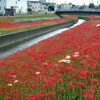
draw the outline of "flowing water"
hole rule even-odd
[[[18,50],[22,50],[26,48],[27,48],[27,47],[39,42],[40,41],[44,39],[48,39],[46,38],[53,36],[62,32],[69,29],[81,24],[84,22],[85,22],[85,20],[79,19],[77,23],[72,26],[68,28],[64,28],[60,29],[57,30],[46,34],[35,38],[29,39],[31,40],[21,42],[11,46],[3,48],[4,49],[0,50],[0,57],[5,57],[9,55],[12,55],[13,52],[17,52]]]

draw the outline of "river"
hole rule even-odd
[[[79,19],[78,22],[69,28],[65,28],[59,29],[57,30],[46,34],[32,39],[18,43],[14,45],[7,47],[6,47],[1,50],[0,51],[0,55],[1,59],[3,57],[9,56],[7,55],[12,55],[13,52],[17,52],[18,50],[22,50],[26,48],[27,48],[27,47],[39,42],[40,41],[44,39],[48,39],[47,38],[55,35],[61,33],[61,32],[69,29],[81,24],[84,22],[85,22],[85,20]]]

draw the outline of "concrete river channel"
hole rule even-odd
[[[72,26],[68,28],[64,28],[60,29],[57,30],[46,34],[35,38],[30,39],[26,41],[21,42],[14,45],[11,45],[0,50],[0,57],[3,58],[7,56],[12,55],[12,53],[19,51],[17,50],[22,50],[28,47],[28,46],[32,46],[33,44],[37,43],[42,40],[44,39],[48,39],[46,38],[51,37],[64,31],[74,27],[83,23],[84,21],[85,23],[85,20],[79,19],[77,23]]]

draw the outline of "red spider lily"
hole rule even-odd
[[[77,16],[66,15],[66,17],[71,18],[77,18]]]
[[[11,22],[8,20],[4,18],[0,21],[0,29],[7,28],[17,28],[23,26],[27,26],[40,25],[47,23],[54,22],[59,22],[69,20],[68,18],[57,19],[49,20],[40,21],[28,23],[22,23],[18,24],[20,23],[15,23]]]
[[[4,87],[0,85],[0,89],[4,89]]]
[[[90,94],[85,94],[84,98],[85,96],[85,98],[90,100],[95,98],[94,97],[94,96]]]
[[[90,86],[90,88],[94,89],[92,90],[97,90],[97,87],[95,86]]]
[[[87,89],[87,93],[93,93],[93,91],[91,89]]]
[[[95,78],[91,79],[91,82],[97,83],[99,81]]]
[[[69,87],[70,86],[73,86],[73,82],[68,82]]]
[[[21,100],[25,99],[29,100],[48,99],[53,99],[55,98],[59,100],[64,100],[68,97],[68,100],[72,99],[76,99],[73,97],[79,95],[79,99],[96,99],[100,98],[99,94],[100,88],[99,89],[100,81],[100,77],[99,79],[100,73],[100,26],[96,27],[96,25],[100,23],[100,20],[95,18],[95,20],[91,20],[84,23],[80,25],[63,32],[50,38],[43,40],[36,44],[21,51],[12,54],[12,56],[9,56],[5,58],[0,61],[0,86],[1,84],[0,93],[0,97],[4,99],[8,97],[12,99]],[[62,62],[58,63],[60,62],[58,61],[63,59],[72,61],[70,63]],[[76,55],[78,56],[73,56]]]
[[[5,100],[12,100],[7,96],[6,95]]]
[[[37,96],[30,94],[28,94],[28,100],[40,100]]]
[[[81,86],[79,87],[83,86],[83,82],[78,82],[78,84],[77,82],[78,86]]]
[[[52,92],[49,92],[48,95],[49,99],[51,97],[56,93]]]

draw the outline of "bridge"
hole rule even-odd
[[[58,15],[63,14],[76,15],[100,15],[100,11],[56,11],[57,16]]]

